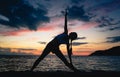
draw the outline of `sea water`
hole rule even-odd
[[[89,71],[93,70],[102,71],[120,71],[120,56],[72,56],[73,65],[78,69],[84,71]],[[30,70],[30,69],[36,60],[39,56],[26,55],[20,56],[14,56],[10,55],[12,56],[0,56],[0,72],[9,71],[23,71]],[[49,55],[45,57],[38,65],[34,70],[35,71],[71,71],[59,58],[54,55]],[[66,56],[66,57],[69,62],[68,56]]]

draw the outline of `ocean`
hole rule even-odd
[[[100,71],[119,71],[120,73],[120,56],[72,56],[73,64],[76,68],[82,71],[86,71],[87,72],[95,70]],[[12,56],[0,56],[0,72],[9,71],[23,71],[30,70],[30,69],[35,61],[39,56],[26,55],[20,56],[14,56],[10,55]],[[71,71],[59,58],[54,55],[49,55],[45,57],[34,70],[35,71]],[[69,60],[68,57],[69,56],[66,56],[67,60]]]

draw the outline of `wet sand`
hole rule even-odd
[[[0,77],[120,77],[120,72],[110,71],[98,71],[84,72],[85,71],[74,72],[60,71],[51,71],[43,72],[39,71],[37,72],[23,71],[9,71],[5,72],[0,72]]]

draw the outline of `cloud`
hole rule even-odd
[[[86,37],[79,37],[76,39],[86,39]]]
[[[89,44],[86,42],[73,42],[72,45],[75,46],[86,44]]]
[[[31,4],[24,0],[9,0],[11,1],[7,0],[0,0],[0,16],[1,14],[0,18],[1,16],[0,20],[0,24],[6,25],[12,27],[18,28],[22,27],[26,27],[30,29],[31,30],[37,30],[37,29],[38,24],[41,24],[45,22],[49,22],[49,18],[50,17],[46,16],[48,10],[44,7],[44,9],[40,7],[36,8],[34,8]],[[38,5],[41,6],[43,5]]]
[[[80,2],[84,2],[86,0],[71,0],[71,3],[74,4],[78,4]]]
[[[84,6],[74,6],[76,5],[73,6],[69,8],[68,9],[68,13],[69,11],[68,16],[70,19],[77,19],[83,21],[89,21],[90,19],[90,17],[84,14],[86,14],[86,13],[84,9]]]
[[[105,42],[109,43],[115,43],[120,42],[120,36],[115,36],[113,37],[107,37],[107,40],[109,40]]]
[[[95,27],[99,25],[97,22],[93,21],[85,22],[77,20],[72,20],[71,22],[70,20],[69,26],[69,30],[72,31],[83,30],[87,30]]]
[[[118,27],[114,27],[107,29],[111,31],[116,30],[120,30],[120,26],[116,26]]]
[[[32,55],[33,53],[32,52],[37,50],[35,49],[31,49],[27,48],[29,49],[19,48],[1,48],[0,46],[0,55]],[[29,52],[24,52],[27,51]]]
[[[89,9],[92,13],[92,10],[95,14],[95,12],[99,12],[99,13],[104,12],[106,14],[110,12],[112,12],[116,10],[119,10],[120,4],[120,0],[110,0],[103,3],[100,3],[94,6],[89,8]],[[104,13],[102,13],[102,14],[103,14]]]
[[[107,30],[115,30],[116,28],[117,27],[114,28],[113,26],[118,26],[116,25],[120,24],[120,20],[116,18],[115,17],[115,13],[117,17],[118,14],[119,16],[119,10],[118,12],[120,5],[120,0],[111,0],[107,1],[101,1],[101,2],[97,4],[87,8],[88,15],[93,17],[91,17],[91,20],[96,21],[99,25],[96,27],[102,28],[106,27],[110,29]]]
[[[115,19],[108,17],[103,16],[101,17],[95,21],[101,25],[96,26],[99,27],[111,27],[112,25],[116,25],[120,24],[120,21],[116,21]]]
[[[41,42],[37,42],[41,44],[46,44],[47,42],[39,41]]]
[[[31,34],[33,32],[35,31],[32,31],[26,28],[22,28],[18,29],[9,27],[8,26],[4,26],[0,25],[0,35],[5,36],[18,36],[25,35],[30,33]],[[58,28],[62,25],[60,24],[64,22],[62,20],[64,19],[58,18],[57,19],[55,18],[54,20],[49,22],[49,23],[42,24],[42,25],[38,27],[36,32],[41,32],[42,31],[46,32],[56,30],[56,28]],[[53,21],[54,21],[54,22],[53,23]]]
[[[111,31],[120,30],[120,25],[119,27],[120,23],[120,20],[118,20],[114,18],[106,17],[103,16],[101,17],[95,21],[99,24],[95,27],[98,28],[103,28],[106,29],[102,31]]]
[[[98,23],[94,22],[87,22],[85,23],[81,26],[79,27],[80,29],[85,30],[98,26]]]
[[[9,28],[8,31],[0,31],[0,35],[5,36],[17,36],[24,35],[26,33],[32,32],[30,30],[26,29],[13,30],[9,31]]]

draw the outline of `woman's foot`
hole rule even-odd
[[[72,63],[70,63],[70,67],[74,72],[78,72],[79,70],[78,69],[74,67]]]

